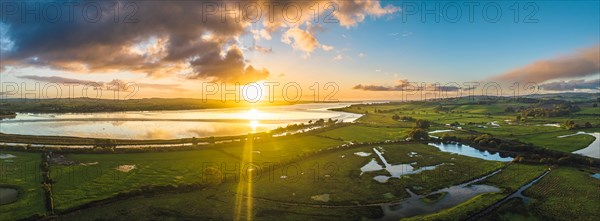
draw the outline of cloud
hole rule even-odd
[[[163,90],[180,91],[186,91],[178,86],[181,85],[173,84],[163,84],[141,83],[129,82],[117,79],[107,82],[76,79],[56,76],[46,76],[28,75],[23,76],[18,76],[18,78],[30,80],[40,82],[62,84],[68,84],[87,85],[100,88],[107,90],[132,91],[135,86],[146,88],[151,88]]]
[[[22,22],[21,16],[7,16],[3,22],[9,27],[6,35],[14,43],[14,50],[3,51],[2,65],[21,67],[48,67],[53,69],[84,73],[93,72],[108,72],[125,71],[143,73],[153,77],[171,76],[204,69],[212,65],[220,65],[220,63],[211,64],[205,63],[202,68],[195,67],[190,60],[220,51],[233,43],[235,39],[246,32],[247,23],[236,21],[232,18],[222,21],[220,16],[209,16],[203,17],[201,13],[203,4],[185,1],[178,1],[167,4],[138,1],[135,17],[139,22],[113,22],[113,16],[103,16],[96,22],[85,21],[84,16],[75,16],[71,22],[65,18],[57,22]],[[234,79],[242,77],[231,75],[243,72],[239,70],[234,72],[211,72],[214,79]],[[61,2],[44,1],[46,2],[23,2],[23,4],[49,4],[62,7],[61,11],[68,12],[69,8]],[[93,2],[107,12],[112,11],[114,2]],[[125,2],[117,2],[117,7],[125,7]],[[81,10],[85,2],[78,2]],[[190,73],[194,75],[208,75],[203,73]]]
[[[337,23],[342,26],[347,27],[355,26],[363,21],[367,16],[378,17],[394,13],[400,10],[400,9],[390,4],[383,6],[379,0],[318,0],[308,1],[286,0],[265,0],[257,4],[263,5],[267,5],[262,11],[265,12],[262,16],[270,19],[263,19],[263,24],[268,32],[273,32],[281,28],[285,28],[293,26],[298,26],[314,20],[314,15],[315,7],[319,7],[319,17],[327,23]],[[285,10],[269,10],[268,5],[279,5],[279,9],[288,6],[293,5],[293,7],[289,7]],[[309,13],[296,13],[297,8],[304,12],[311,12]],[[314,27],[319,29],[319,26]]]
[[[394,91],[398,90],[394,87],[391,87],[379,85],[367,85],[357,84],[359,85],[355,85],[352,89],[358,90],[371,91]]]
[[[97,81],[93,81],[76,79],[62,77],[56,76],[49,76],[51,77],[44,76],[30,75],[27,75],[23,76],[19,76],[18,78],[36,81],[41,82],[51,83],[64,84],[94,84],[98,83]]]
[[[324,9],[319,11],[319,18],[323,18],[324,23],[337,23],[342,26],[349,27],[355,26],[364,21],[367,16],[379,17],[384,15],[391,14],[399,10],[399,9],[391,5],[382,6],[379,0],[345,0],[323,1],[283,1],[265,1],[266,4],[289,5],[294,5],[294,7],[288,7],[288,11],[284,14],[284,10],[265,10],[266,14],[264,16],[269,18],[269,20],[264,20],[263,24],[268,32],[274,32],[280,29],[285,29],[281,41],[292,46],[294,49],[303,51],[307,56],[318,48],[328,51],[334,49],[327,46],[322,46],[316,38],[314,34],[325,29],[319,24],[311,24],[315,20],[314,13],[306,13],[294,14],[296,7],[305,12],[313,12],[316,6]],[[342,34],[343,39],[347,36]],[[329,15],[333,15],[332,19]]]
[[[523,67],[512,70],[491,79],[493,80],[506,81],[535,82],[539,83],[554,79],[584,77],[600,72],[600,44],[592,47],[581,49],[571,54],[551,59],[541,60],[534,62]]]
[[[319,25],[309,25],[313,19],[314,13],[303,13],[298,20],[290,22],[285,20],[281,10],[288,2],[301,7],[303,12],[309,12],[315,1],[275,1],[265,0],[257,2],[241,1],[216,1],[215,13],[208,16],[202,11],[206,10],[204,2],[185,1],[161,2],[135,1],[136,11],[132,21],[122,15],[116,23],[113,15],[102,15],[99,20],[93,22],[86,20],[87,16],[61,17],[57,22],[23,22],[19,12],[16,16],[4,16],[0,40],[2,44],[2,63],[0,71],[6,70],[6,66],[18,68],[30,67],[47,68],[78,73],[119,72],[142,73],[154,78],[182,76],[192,79],[206,78],[215,81],[248,81],[268,77],[269,70],[256,68],[244,59],[243,53],[237,50],[231,51],[232,46],[242,47],[239,38],[249,33],[255,39],[270,39],[272,34],[280,29],[284,29],[282,40],[288,43],[295,49],[303,51],[308,54],[319,48],[326,51],[334,49],[330,46],[321,44],[315,36],[316,32],[324,28]],[[337,7],[334,16],[340,20],[339,25],[347,27],[354,26],[363,21],[366,16],[377,17],[399,11],[391,5],[383,6],[376,0],[358,1],[339,0],[333,2]],[[263,13],[259,22],[253,24],[244,19],[236,20],[234,14],[224,12],[223,4],[239,4],[239,8],[244,8],[249,4],[260,7]],[[74,4],[76,12],[83,11],[83,6],[90,2],[81,0],[72,4],[62,4],[62,1],[24,1],[21,8],[51,8],[58,6],[62,12],[70,12]],[[114,7],[127,8],[129,1],[117,1],[105,2],[91,2],[101,7],[103,12],[114,12]],[[254,44],[251,50],[268,53],[272,50]],[[269,10],[275,2],[280,10]],[[318,1],[321,7],[329,1]],[[255,31],[255,24],[260,24]],[[321,15],[328,12],[320,11]]]
[[[352,89],[358,90],[369,91],[415,91],[419,90],[428,91],[458,91],[462,88],[455,86],[451,85],[429,84],[424,84],[416,82],[410,82],[405,79],[403,80],[398,80],[396,85],[391,86],[379,85],[365,85],[359,84],[354,86]]]
[[[195,69],[195,74],[187,76],[192,79],[205,78],[212,78],[213,81],[236,82],[243,84],[263,79],[269,76],[269,71],[265,69],[256,69],[251,65],[246,66],[241,49],[235,46],[229,48],[225,55],[221,56],[219,51],[215,51],[193,60],[190,62]]]
[[[285,32],[282,36],[282,42],[289,44],[295,49],[303,51],[309,54],[315,50],[320,44],[316,38],[309,31],[301,29],[297,27],[292,27]]]
[[[400,9],[391,5],[387,5],[382,7],[379,1],[373,0],[341,0],[336,2],[338,6],[337,11],[335,11],[334,15],[339,21],[342,26],[346,27],[350,27],[355,26],[359,23],[364,21],[367,16],[379,17],[385,15],[392,14],[399,11]]]
[[[271,53],[273,52],[272,48],[268,48],[258,45],[254,45],[251,49],[251,50],[263,53]]]
[[[333,46],[325,45],[321,45],[321,48],[325,51],[330,51],[334,49],[334,47]]]
[[[567,91],[584,90],[588,89],[589,90],[599,90],[600,88],[600,79],[596,79],[592,80],[578,80],[562,81],[552,82],[540,85],[538,86],[544,90],[551,91]]]
[[[344,57],[340,54],[337,54],[333,59],[333,61],[338,61],[343,60]]]

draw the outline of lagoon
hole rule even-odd
[[[14,202],[18,199],[18,193],[17,189],[11,188],[0,187],[0,205],[8,204]]]
[[[0,132],[10,134],[60,136],[71,136],[121,139],[170,139],[196,137],[241,135],[257,132],[262,132],[285,126],[289,124],[306,123],[310,120],[329,119],[339,120],[345,122],[351,122],[363,115],[329,110],[330,109],[348,106],[353,103],[308,103],[295,105],[246,108],[234,108],[168,111],[140,111],[124,112],[40,114],[20,113],[13,119],[5,119],[1,121]]]
[[[481,150],[471,147],[467,145],[456,143],[429,143],[429,145],[437,148],[441,151],[477,158],[487,160],[505,162],[509,162],[513,160],[513,158],[508,156],[501,156],[500,153],[492,153],[486,150]]]

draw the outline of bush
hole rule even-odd
[[[423,129],[419,128],[414,128],[414,129],[410,131],[409,136],[410,137],[414,140],[425,140],[429,138],[429,135],[427,131]]]
[[[426,120],[424,120],[418,119],[416,122],[416,128],[427,129],[430,127],[430,122]]]

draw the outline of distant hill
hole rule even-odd
[[[254,105],[268,106],[277,105],[288,105],[292,103],[282,101],[268,102],[261,102],[254,104],[244,101],[237,102],[233,101],[223,102],[219,100],[209,100],[182,98],[171,99],[155,98],[124,100],[101,99],[81,98],[73,98],[71,99],[65,98],[63,99],[4,99],[0,101],[0,111],[11,112],[48,113],[88,112],[107,112],[130,111],[182,110],[217,108],[246,107]]]

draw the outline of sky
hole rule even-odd
[[[392,100],[420,97],[415,91],[448,91],[454,94],[489,93],[487,85],[498,85],[500,92],[492,86],[492,93],[512,94],[511,85],[517,84],[524,90],[526,84],[533,83],[540,89],[521,93],[544,93],[568,91],[595,92],[600,86],[600,3],[596,1],[531,1],[461,2],[379,1],[340,0],[336,1],[260,1],[252,3],[244,1],[137,1],[111,2],[81,1],[74,5],[50,1],[20,2],[3,1],[0,6],[0,73],[3,97],[24,97],[29,89],[39,91],[38,97],[95,96],[101,90],[104,98],[109,98],[117,91],[130,98],[165,97],[220,98],[223,92],[239,83],[242,98],[255,97],[280,99],[357,100]],[[257,81],[257,90],[242,86]],[[274,85],[273,97],[265,83]],[[65,85],[75,85],[72,93]],[[260,10],[262,15],[252,14]],[[300,89],[302,96],[296,96]]]

